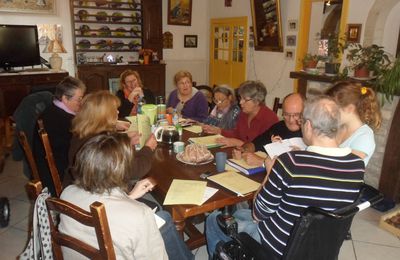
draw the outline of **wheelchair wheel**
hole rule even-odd
[[[0,227],[4,227],[8,226],[10,217],[10,210],[9,201],[6,197],[2,197],[1,199],[0,197]]]

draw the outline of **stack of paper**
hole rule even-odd
[[[232,172],[225,172],[218,174],[209,176],[207,179],[216,183],[232,191],[240,196],[243,196],[258,189],[260,185],[260,183],[254,181],[238,173]]]
[[[223,146],[220,144],[218,144],[216,140],[223,137],[222,135],[208,135],[210,136],[198,137],[190,138],[188,139],[190,143],[194,143],[201,144],[205,145],[207,148],[213,148]]]
[[[227,159],[227,164],[232,167],[246,174],[246,175],[250,175],[262,172],[265,172],[266,170],[264,167],[260,166],[253,166],[246,163],[243,159],[239,160],[233,159],[229,159],[228,161]],[[255,154],[265,159],[267,156],[267,154],[263,152],[256,152]]]
[[[203,181],[184,180],[178,179],[174,179],[171,184],[164,201],[164,205],[188,204],[201,205],[203,202],[203,198],[206,190],[206,186],[207,182]]]
[[[264,146],[264,148],[270,157],[273,158],[282,154],[290,151],[294,149],[296,149],[305,150],[307,146],[306,145],[303,141],[303,139],[299,137],[293,137],[295,138],[286,139],[277,142],[273,142]]]

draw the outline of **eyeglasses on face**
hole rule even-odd
[[[227,99],[227,98],[220,100],[214,98],[213,100],[215,104],[218,104],[216,105],[224,103]]]
[[[249,98],[239,97],[239,102],[242,103],[246,103],[253,100],[253,98]]]
[[[126,85],[133,84],[137,82],[137,79],[132,79],[134,80],[126,81],[125,82]]]
[[[80,102],[82,101],[83,97],[82,96],[74,97],[73,96],[71,97],[70,95],[68,99],[74,101],[81,103]]]
[[[288,119],[292,118],[297,120],[301,118],[302,114],[300,113],[289,113],[283,112],[283,117],[287,119]]]

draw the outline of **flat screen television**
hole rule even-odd
[[[8,25],[0,24],[0,68],[4,68],[5,70],[9,70],[13,67],[17,67],[39,65],[41,64],[40,52],[39,50],[38,31],[36,25]]]

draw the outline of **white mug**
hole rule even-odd
[[[174,153],[179,153],[184,151],[185,144],[183,143],[185,142],[178,141],[176,142],[174,142],[173,145],[173,149]]]

